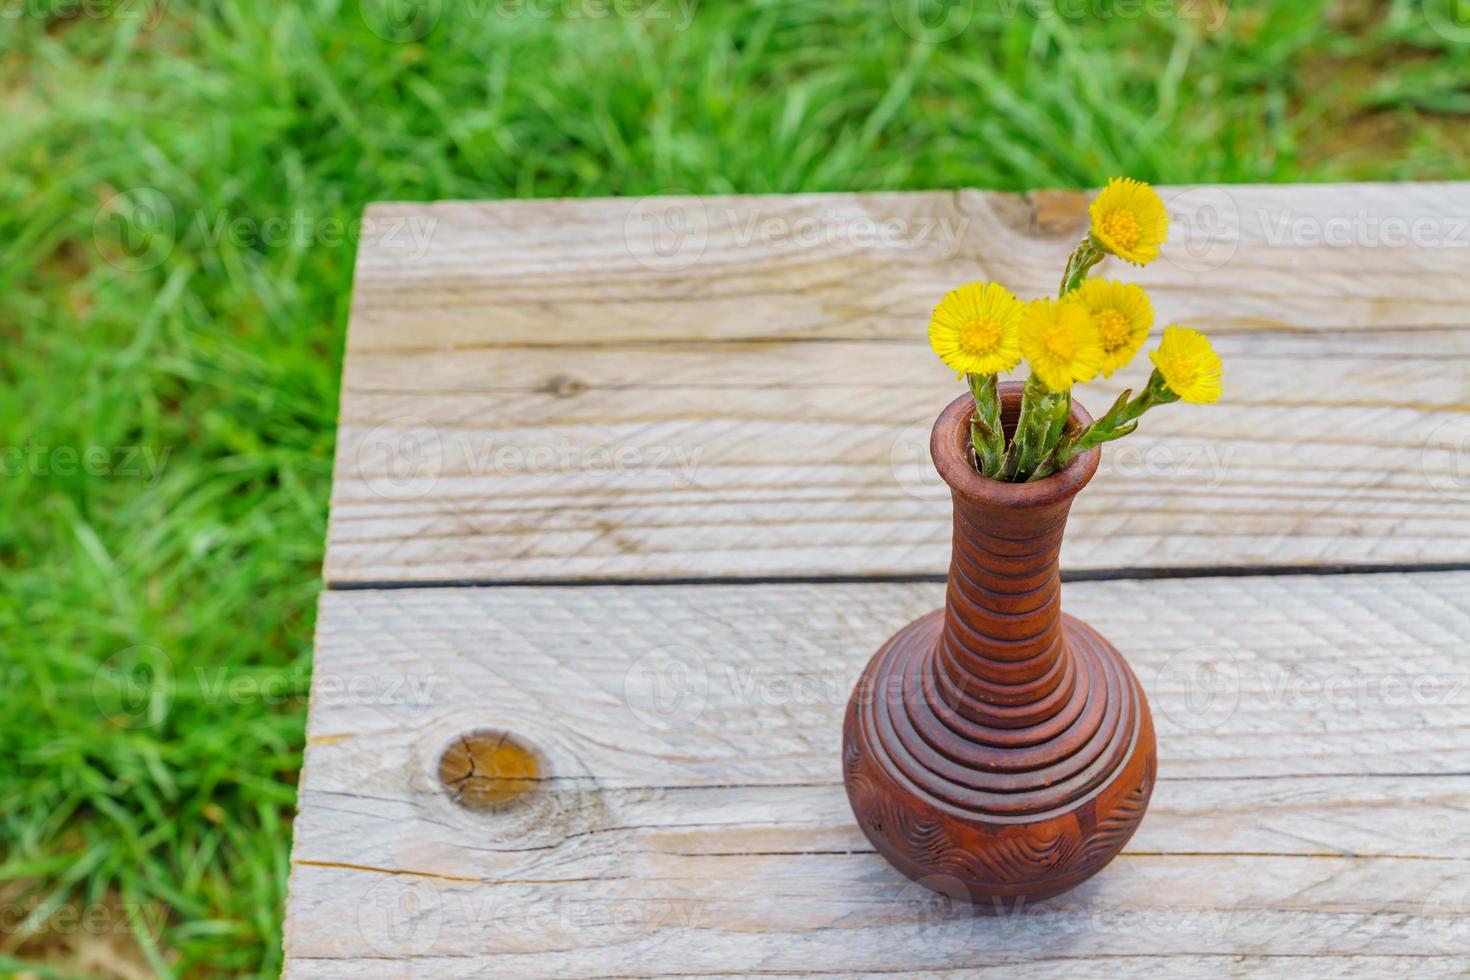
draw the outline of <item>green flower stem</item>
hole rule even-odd
[[[1138,419],[1151,408],[1179,400],[1179,396],[1169,389],[1160,372],[1156,368],[1151,374],[1145,387],[1136,397],[1130,398],[1131,390],[1125,390],[1105,415],[1083,430],[1061,440],[1051,458],[1038,467],[1037,472],[1045,475],[1063,468],[1078,454],[1106,442],[1121,438],[1136,430]]]
[[[1079,243],[1069,257],[1058,294],[1061,298],[1079,287],[1091,269],[1101,261],[1107,254],[1090,234]]]
[[[1004,480],[1014,481],[1027,447],[1028,436],[1032,428],[1032,418],[1036,411],[1039,402],[1044,396],[1046,390],[1035,374],[1030,374],[1023,387],[1022,400],[1016,429],[1007,452],[1003,472]]]
[[[1037,480],[1053,472],[1071,406],[1071,391],[1057,393],[1047,390],[1033,374],[1028,380],[1023,398],[1022,412],[1011,454],[1006,457],[1005,478],[1017,482]],[[1059,290],[1060,298],[1080,287],[1087,275],[1107,254],[1095,237],[1090,234],[1078,244],[1069,257]]]
[[[1000,479],[1004,467],[1006,450],[1004,433],[1000,418],[1000,406],[996,374],[972,375],[967,376],[976,407],[971,424],[972,441],[979,469],[982,474],[993,479]]]
[[[1071,395],[1070,391],[1052,396],[1048,427],[1038,448],[1036,459],[1029,472],[1021,471],[1022,476],[1026,482],[1033,482],[1053,472],[1051,461],[1055,459],[1058,446],[1062,438],[1066,423],[1070,415]]]
[[[1007,456],[1004,472],[1005,479],[1015,482],[1024,482],[1030,477],[1037,464],[1050,453],[1051,447],[1047,441],[1059,415],[1063,422],[1070,406],[1068,393],[1052,393],[1033,372],[1024,385],[1021,411],[1014,440]]]
[[[1058,400],[1050,419],[1050,423],[1041,447],[1043,458],[1055,449],[1064,431],[1070,412],[1072,399],[1071,392],[1067,391],[1058,396]]]

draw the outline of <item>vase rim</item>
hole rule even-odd
[[[1061,470],[1034,483],[1011,483],[984,477],[970,462],[969,422],[974,412],[973,396],[967,393],[957,398],[939,414],[931,434],[931,454],[937,471],[954,493],[977,505],[1000,508],[1026,508],[1053,505],[1070,499],[1088,483],[1098,468],[1101,452],[1097,446],[1077,455]],[[1019,409],[1024,384],[1020,382],[1001,382],[997,389],[1003,409]],[[1068,429],[1090,425],[1094,419],[1074,397],[1069,414]]]

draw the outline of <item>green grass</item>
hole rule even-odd
[[[1203,16],[1038,17],[1039,2],[981,3],[960,37],[926,44],[904,34],[885,2],[711,2],[665,19],[535,17],[489,0],[454,2],[419,44],[383,40],[367,30],[356,0],[168,2],[158,23],[136,17],[141,0],[112,15],[47,19],[43,0],[10,0],[0,21],[0,453],[0,549],[1,751],[0,973],[43,962],[61,974],[102,970],[99,943],[132,947],[144,974],[275,974],[334,438],[336,392],[354,246],[321,240],[372,200],[951,187],[1092,186],[1119,172],[1158,182],[1463,178],[1470,41],[1445,39],[1413,4],[1240,3],[1215,31],[1224,1],[1193,3]],[[116,193],[161,206],[174,223],[137,262],[123,246],[149,216],[108,205]],[[214,233],[227,220],[246,230],[285,215],[312,232],[293,241]],[[121,936],[69,928],[42,901],[110,915]],[[219,681],[243,679],[285,696],[220,693]],[[137,926],[148,908],[167,913],[163,927]],[[1096,0],[1095,10],[1133,11],[1127,0]]]

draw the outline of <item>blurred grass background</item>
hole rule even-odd
[[[355,245],[336,238],[371,200],[879,189],[1085,187],[1120,173],[1160,182],[1465,178],[1470,130],[1470,17],[1454,2],[1103,0],[740,2],[557,0],[424,0],[415,19],[392,0],[198,0],[0,0],[0,571],[0,731],[0,971],[41,976],[273,975],[280,970],[280,928],[332,458],[337,381]],[[97,913],[109,928],[77,928],[64,908]]]

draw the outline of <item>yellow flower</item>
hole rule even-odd
[[[1146,183],[1123,177],[1111,179],[1090,205],[1091,233],[1105,250],[1131,263],[1142,266],[1158,257],[1160,245],[1166,241],[1169,221],[1167,210],[1156,192]]]
[[[1020,344],[1022,352],[1036,375],[1052,392],[1062,392],[1095,376],[1104,364],[1104,354],[1101,339],[1085,308],[1074,300],[1035,300],[1027,306],[1022,320]]]
[[[1222,393],[1222,363],[1206,336],[1197,330],[1180,326],[1171,326],[1165,329],[1160,346],[1149,355],[1168,388],[1186,402],[1201,404],[1217,402]]]
[[[1014,368],[1020,361],[1018,334],[1023,304],[1005,288],[995,283],[973,282],[949,292],[934,310],[929,329],[930,344],[945,364],[960,374],[998,374]]]
[[[1087,311],[1100,336],[1104,354],[1102,372],[1105,377],[1129,363],[1142,347],[1154,322],[1154,315],[1148,296],[1142,288],[1134,284],[1114,281],[1088,279],[1072,295]]]

